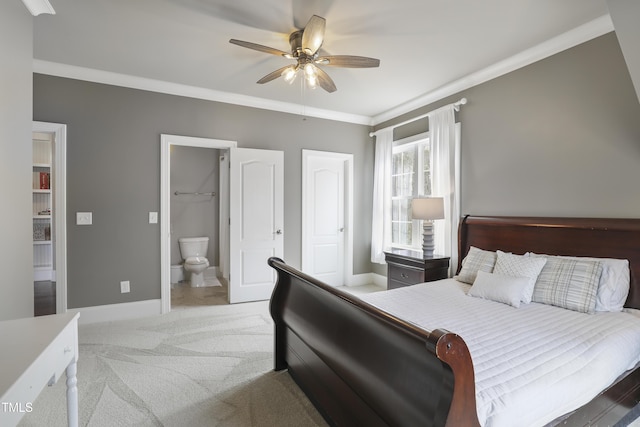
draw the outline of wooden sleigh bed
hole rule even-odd
[[[286,369],[331,426],[480,426],[476,410],[476,385],[472,360],[466,342],[454,332],[441,329],[426,330],[300,272],[275,257],[268,262],[277,272],[278,278],[271,300],[270,310],[275,323],[275,370]],[[463,260],[472,246],[491,251],[499,250],[516,254],[528,252],[569,256],[629,259],[630,288],[625,307],[640,309],[640,219],[547,218],[467,216],[461,222],[459,233],[459,259]],[[595,425],[625,425],[640,414],[640,368],[631,370],[586,405],[556,420],[552,424],[572,426]]]

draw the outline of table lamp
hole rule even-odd
[[[444,199],[441,197],[424,197],[422,198],[414,198],[412,201],[412,218],[414,219],[423,220],[423,256],[432,256],[434,251],[433,221],[439,219],[444,219]]]

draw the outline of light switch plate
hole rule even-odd
[[[77,212],[76,215],[76,224],[79,225],[92,225],[92,212]]]
[[[158,213],[156,212],[149,212],[149,223],[152,224],[157,224],[158,220]]]

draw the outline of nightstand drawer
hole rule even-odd
[[[403,266],[391,263],[388,263],[388,271],[389,279],[393,281],[408,285],[424,282],[424,269],[420,269]]]
[[[422,251],[418,251],[403,249],[392,249],[385,252],[385,259],[388,265],[387,278],[387,288],[392,289],[432,281],[443,279],[448,277],[449,263],[449,257],[437,256],[429,255],[425,256]]]

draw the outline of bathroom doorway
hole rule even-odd
[[[162,312],[166,313],[172,310],[172,299],[182,307],[193,305],[228,303],[229,245],[229,170],[228,166],[229,150],[238,144],[234,141],[230,141],[169,135],[161,135],[161,288]],[[205,237],[209,239],[206,254],[206,261],[210,265],[202,272],[204,284],[194,287],[188,282],[190,273],[186,272],[183,266],[184,262],[178,241],[179,237]]]
[[[225,150],[210,148],[173,145],[171,148],[170,197],[171,269],[171,300],[172,310],[203,305],[219,305],[228,303],[228,285],[222,274],[220,259],[225,260],[222,256],[220,232],[222,214],[220,199],[220,163],[225,161]]]

